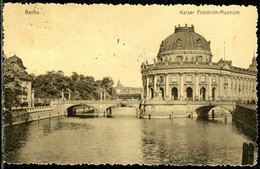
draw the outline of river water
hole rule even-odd
[[[81,163],[96,164],[142,164],[153,165],[164,164],[185,165],[189,164],[196,165],[223,165],[227,164],[234,165],[241,165],[242,157],[242,146],[243,142],[252,142],[233,125],[231,117],[228,117],[227,123],[223,119],[213,120],[204,120],[184,118],[166,119],[140,119],[135,117],[135,110],[128,108],[118,108],[113,110],[113,118],[100,117],[96,118],[64,117],[62,116],[3,128],[5,140],[4,146],[5,162],[12,163],[32,163],[45,164],[49,163],[64,164],[77,164]],[[255,150],[255,160],[257,153]]]

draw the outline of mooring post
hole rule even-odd
[[[224,115],[224,122],[226,125],[227,121],[227,115]]]
[[[242,157],[242,165],[247,165],[248,163],[248,146],[249,148],[248,143],[244,142],[243,144]]]
[[[248,164],[253,165],[254,161],[254,145],[251,143],[249,143],[248,150]]]
[[[149,114],[149,119],[151,119],[151,114]]]

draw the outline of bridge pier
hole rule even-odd
[[[214,120],[215,116],[214,110],[212,110],[212,120]]]

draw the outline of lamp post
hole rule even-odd
[[[64,111],[63,105],[64,99],[64,89],[62,89],[62,112],[61,112],[63,115]]]

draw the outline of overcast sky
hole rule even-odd
[[[174,27],[179,24],[183,26],[187,23],[189,25],[193,24],[196,32],[211,41],[211,48],[213,55],[213,61],[215,62],[224,57],[224,40],[226,43],[226,60],[232,60],[232,65],[247,68],[251,62],[253,54],[257,49],[256,25],[257,23],[257,11],[255,7],[225,6],[221,7],[213,6],[193,6],[189,5],[167,6],[151,5],[153,6],[107,5],[86,5],[68,4],[64,5],[50,4],[33,4],[29,5],[13,4],[7,3],[4,7],[4,20],[3,24],[4,28],[4,54],[9,57],[15,54],[23,60],[24,64],[27,68],[27,72],[39,75],[51,70],[61,70],[68,76],[73,72],[95,77],[95,79],[101,79],[105,76],[109,76],[113,78],[116,83],[119,79],[124,86],[141,87],[142,83],[141,80],[140,65],[144,55],[151,64],[153,58],[157,55],[161,41],[174,32]],[[197,10],[212,10],[239,11],[239,14],[197,14]],[[181,14],[181,10],[195,11],[193,15]],[[38,11],[31,14],[26,14],[26,10],[31,11]]]

